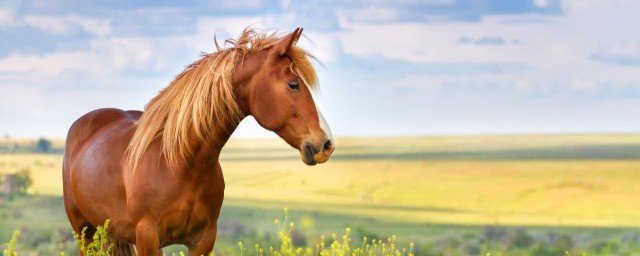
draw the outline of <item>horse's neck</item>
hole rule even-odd
[[[261,53],[240,61],[236,65],[233,77],[233,86],[234,96],[237,104],[243,114],[239,120],[230,124],[226,127],[220,126],[213,127],[214,131],[211,133],[214,138],[210,138],[204,141],[210,142],[209,145],[198,145],[194,153],[194,163],[200,163],[209,161],[212,159],[217,162],[222,149],[229,139],[231,135],[235,130],[239,124],[240,121],[249,115],[249,107],[247,104],[249,100],[249,95],[248,84],[252,76],[256,73],[259,66],[256,62],[256,59],[264,58],[264,53]]]
[[[218,160],[222,149],[229,140],[231,135],[235,130],[240,123],[234,123],[226,127],[214,127],[213,138],[206,139],[206,143],[199,143],[195,145],[194,149],[194,153],[192,163],[197,165],[202,164],[213,163],[215,164]]]

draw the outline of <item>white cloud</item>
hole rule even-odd
[[[137,39],[117,39],[102,41],[96,41],[92,44],[93,48],[89,50],[77,51],[58,52],[41,55],[32,54],[28,55],[14,54],[0,59],[0,72],[20,73],[25,80],[31,75],[46,77],[58,77],[66,71],[77,71],[88,72],[94,75],[115,75],[123,71],[133,70],[140,71],[151,71],[160,69],[164,67],[167,61],[165,60],[166,56],[154,45],[143,39]]]
[[[71,52],[66,52],[52,53],[44,55],[20,55],[16,54],[0,59],[0,72],[17,73],[51,76],[57,75],[66,70],[90,70],[95,71],[100,70],[92,65],[87,65],[96,57],[93,53],[86,51],[75,51]]]
[[[623,65],[640,65],[640,44],[636,42],[616,42],[611,44],[601,47],[594,52],[590,56],[592,60],[599,61],[606,63],[611,63]]]
[[[280,4],[283,9],[288,9],[291,4],[292,0],[280,0]]]
[[[513,86],[518,91],[522,92],[526,92],[530,90],[532,86],[531,82],[527,80],[519,79],[521,80],[516,80]]]
[[[334,63],[339,61],[342,56],[342,48],[341,43],[337,36],[333,33],[317,33],[311,32],[307,33],[303,31],[304,38],[298,42],[298,45],[307,50],[312,54],[322,63]]]
[[[7,8],[0,8],[0,28],[2,28],[13,25],[15,22],[15,13],[13,9]]]
[[[99,37],[104,37],[112,33],[112,28],[108,20],[86,17],[77,15],[55,16],[25,15],[23,20],[27,25],[35,28],[47,33],[59,35],[68,35],[78,28]]]
[[[27,79],[31,76],[54,78],[61,75],[66,71],[80,71],[99,76],[113,76],[126,72],[137,71],[148,72],[159,71],[169,66],[172,58],[183,51],[189,42],[188,38],[183,38],[167,36],[158,38],[144,37],[120,37],[94,38],[89,41],[90,49],[79,50],[59,51],[41,54],[12,54],[0,59],[0,72],[21,74],[22,79]],[[180,67],[186,63],[178,64]]]
[[[443,5],[447,5],[452,4],[456,1],[454,0],[372,0],[371,3],[384,4],[422,4]]]
[[[352,10],[349,11],[349,16],[350,20],[353,20],[361,22],[387,22],[396,20],[399,16],[400,12],[396,9],[389,7],[369,7],[364,9]]]
[[[71,24],[79,25],[88,31],[90,30],[96,37],[89,40],[90,48],[83,50],[58,51],[42,54],[12,54],[0,59],[0,72],[22,74],[22,79],[27,79],[31,76],[54,77],[61,75],[64,71],[82,71],[97,75],[116,75],[121,72],[136,71],[157,71],[175,65],[182,66],[188,63],[173,64],[169,62],[179,53],[186,51],[194,53],[195,58],[199,52],[211,52],[215,50],[213,36],[216,31],[224,35],[219,37],[220,42],[229,37],[234,37],[242,31],[247,18],[203,18],[199,20],[196,31],[193,35],[179,36],[147,37],[120,37],[106,36],[112,33],[109,23],[102,20],[86,18],[78,16],[66,16],[66,18],[40,17],[31,16],[24,19],[31,25],[55,33],[68,33],[71,28]],[[259,23],[263,20],[254,18],[252,23]],[[329,44],[321,40],[321,45]]]
[[[70,23],[68,20],[53,16],[24,16],[24,22],[28,25],[44,32],[53,34],[64,35],[71,33],[72,28]]]
[[[550,2],[550,0],[534,0],[534,5],[540,8],[542,8],[547,7]]]
[[[113,29],[109,20],[103,19],[90,18],[76,15],[72,15],[67,18],[76,24],[86,31],[96,36],[101,37],[105,37],[111,34]]]
[[[96,40],[92,41],[92,51],[99,57],[92,62],[95,63],[101,63],[107,68],[114,71],[133,70],[139,71],[158,70],[164,68],[167,63],[167,52],[171,52],[171,45],[168,41],[171,39],[157,39],[134,37],[128,37],[126,38],[115,38],[103,40]]]
[[[437,63],[510,64],[517,64],[529,67],[529,71],[515,75],[510,74],[488,75],[481,77],[475,75],[477,83],[511,84],[515,88],[522,88],[522,84],[517,81],[528,80],[531,87],[564,87],[580,91],[591,91],[593,86],[633,86],[640,87],[640,78],[637,74],[637,70],[594,62],[588,58],[597,49],[601,49],[603,44],[609,46],[603,52],[618,59],[631,56],[636,59],[638,46],[634,42],[640,42],[640,27],[629,25],[637,23],[637,12],[640,8],[640,2],[630,1],[569,0],[563,3],[567,13],[559,16],[548,16],[536,14],[489,16],[478,22],[414,23],[393,23],[371,24],[354,22],[347,19],[340,20],[345,32],[338,34],[345,53],[366,58],[379,56],[391,59],[404,60],[415,64],[426,63]],[[484,38],[507,38],[504,44],[495,44],[492,48],[470,43],[462,44],[458,43],[461,38],[473,39]],[[464,78],[450,78],[454,81],[464,82]],[[514,22],[528,19],[538,22]],[[587,83],[583,81],[608,81],[597,83]],[[580,82],[576,82],[575,77],[582,77]]]
[[[265,19],[261,17],[202,17],[198,19],[195,31],[192,35],[185,36],[181,38],[189,48],[196,52],[211,52],[215,50],[214,39],[214,34],[219,42],[217,43],[223,44],[225,39],[230,38],[237,38],[245,27],[249,25],[256,27],[264,26],[265,22]]]
[[[313,43],[302,40],[302,44],[327,65],[328,71],[320,70],[323,81],[323,96],[328,96],[327,114],[335,113],[336,121],[342,118],[341,134],[375,133],[375,128],[353,128],[353,116],[359,116],[358,123],[377,125],[371,113],[380,114],[391,121],[384,123],[401,124],[403,128],[391,127],[378,128],[388,133],[410,132],[421,133],[433,130],[431,126],[445,119],[453,123],[441,127],[443,131],[457,127],[467,127],[467,132],[478,132],[478,127],[463,120],[467,117],[484,118],[475,110],[477,105],[488,113],[513,112],[516,117],[524,116],[516,101],[523,101],[531,109],[542,108],[537,119],[526,125],[548,123],[547,112],[565,103],[544,105],[544,100],[527,98],[529,93],[563,91],[572,91],[590,94],[637,86],[640,90],[640,79],[636,65],[616,65],[590,59],[590,54],[597,53],[615,57],[634,56],[640,42],[640,27],[629,26],[637,21],[638,3],[631,1],[566,0],[563,4],[565,12],[557,17],[533,14],[489,16],[478,22],[383,22],[394,18],[395,11],[376,9],[359,10],[364,19],[376,14],[379,22],[372,24],[354,19],[339,18],[342,30],[305,28],[305,34]],[[16,18],[13,12],[0,9],[0,27],[31,27],[50,33],[67,35],[82,31],[92,36],[83,42],[83,50],[66,48],[61,51],[33,54],[9,53],[0,59],[0,94],[17,96],[0,102],[0,111],[11,114],[28,100],[28,108],[21,112],[50,117],[52,124],[58,122],[57,127],[46,130],[63,130],[77,116],[93,108],[108,106],[139,109],[185,65],[196,59],[198,52],[214,52],[213,34],[217,32],[219,42],[238,35],[246,25],[267,28],[292,29],[301,22],[293,13],[274,14],[270,13],[248,17],[200,17],[194,25],[172,35],[168,33],[143,36],[122,36],[118,21],[81,15],[49,16],[28,16],[23,20]],[[408,69],[378,70],[376,75],[349,65],[353,56],[385,62],[381,65],[400,63]],[[250,121],[244,122],[236,136],[274,136]],[[412,121],[397,113],[415,117],[440,113],[442,119],[410,125]],[[355,74],[331,68],[346,64]],[[255,8],[259,2],[250,1],[239,3],[249,8]],[[505,100],[497,103],[489,96],[501,94]],[[492,71],[492,67],[511,66],[520,68]],[[494,42],[492,46],[475,45],[484,38],[484,42]],[[459,44],[458,40],[465,36],[470,40],[468,44]],[[170,14],[185,15],[182,9],[172,10]],[[324,22],[314,15],[308,22]],[[582,102],[576,109],[593,104]],[[546,5],[548,1],[536,1],[539,6]],[[23,127],[37,129],[37,125],[29,124]],[[427,72],[423,72],[420,65],[428,65]],[[430,67],[444,64],[442,70]],[[505,122],[499,114],[494,120]],[[458,111],[458,120],[450,114]],[[466,103],[463,110],[453,110]],[[605,113],[605,108],[591,107]],[[294,4],[284,1],[285,8]]]
[[[596,91],[599,87],[598,83],[592,80],[586,79],[575,79],[570,83],[570,87],[574,89],[582,91],[591,92]]]
[[[221,8],[226,9],[255,9],[261,7],[265,3],[261,0],[224,0],[222,1],[217,1],[217,4],[219,4]]]

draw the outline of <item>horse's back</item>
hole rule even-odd
[[[66,137],[65,156],[71,157],[86,140],[102,128],[116,121],[125,120],[127,119],[133,121],[138,120],[142,112],[138,111],[124,111],[119,109],[109,108],[102,109],[98,109],[87,113],[76,120],[72,125]]]

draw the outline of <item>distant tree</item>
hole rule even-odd
[[[26,168],[12,174],[0,175],[0,194],[5,194],[9,200],[12,200],[15,195],[22,195],[26,194],[28,189],[32,186],[33,180],[31,177],[31,171]]]
[[[3,138],[7,140],[10,139],[10,135],[7,133],[5,133],[3,137],[5,137]]]
[[[49,152],[51,149],[51,143],[49,140],[42,138],[40,138],[37,142],[36,147],[36,151],[41,152]]]
[[[15,174],[14,183],[14,185],[16,189],[16,193],[21,195],[26,194],[27,190],[27,189],[31,187],[33,183],[33,181],[31,177],[31,173],[30,169],[23,169]]]

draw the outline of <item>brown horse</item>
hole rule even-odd
[[[91,238],[96,226],[110,219],[108,233],[119,255],[134,255],[134,244],[139,255],[161,255],[161,248],[171,244],[184,244],[189,248],[189,255],[206,255],[212,251],[217,233],[217,221],[222,203],[225,184],[219,160],[221,150],[241,120],[251,114],[262,127],[274,132],[299,151],[303,162],[310,166],[327,161],[334,149],[332,135],[321,113],[316,107],[311,94],[317,83],[317,76],[309,60],[312,56],[295,45],[303,30],[299,28],[287,35],[267,34],[245,29],[237,40],[226,40],[230,47],[223,49],[216,44],[217,52],[203,55],[201,59],[190,65],[167,87],[148,103],[144,112],[113,109],[99,109],[86,114],[73,123],[69,131],[66,142],[63,169],[64,197],[66,212],[73,228],[77,233],[87,226],[87,239]]]

